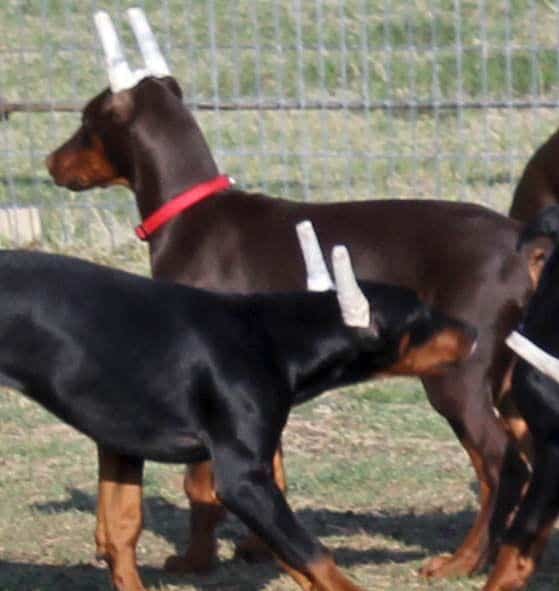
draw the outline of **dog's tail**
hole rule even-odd
[[[559,244],[559,205],[555,205],[544,208],[535,217],[524,226],[520,233],[517,244],[517,250],[521,250],[526,244],[531,242],[536,239],[542,237],[549,238],[555,244]]]

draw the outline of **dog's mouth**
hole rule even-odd
[[[52,178],[57,186],[63,187],[72,191],[79,192],[86,191],[95,188],[106,188],[117,185],[129,187],[130,183],[125,178],[103,179],[93,180],[83,177],[68,177],[64,175],[60,175],[52,174]]]
[[[76,192],[88,190],[93,186],[79,179],[73,179],[65,182],[56,182],[57,185],[62,186],[72,191],[76,191]]]
[[[87,179],[80,177],[68,177],[64,175],[53,175],[53,179],[56,185],[76,192],[86,191],[98,185],[92,183]]]

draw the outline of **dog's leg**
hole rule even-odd
[[[96,538],[98,555],[105,559],[110,567],[113,584],[118,591],[145,591],[137,569],[136,558],[136,546],[142,527],[142,490],[143,460],[119,455],[99,447],[99,493]]]
[[[170,556],[166,561],[164,569],[175,572],[205,572],[212,568],[216,554],[216,545],[215,528],[225,515],[225,510],[215,495],[214,480],[212,463],[208,461],[189,465],[184,480],[184,489],[190,501],[191,508],[190,517],[190,540],[185,556]]]
[[[235,550],[235,557],[240,558],[251,563],[258,563],[267,561],[274,558],[269,549],[257,535],[250,533],[246,538],[239,543]],[[274,456],[273,466],[274,480],[284,496],[287,492],[287,481],[283,461],[283,454],[281,442]]]
[[[515,517],[512,525],[506,535],[504,544],[500,549],[495,566],[483,591],[519,591],[525,588],[540,559],[559,512],[559,444],[547,443],[536,450],[533,475],[526,494]]]
[[[511,440],[508,445],[500,475],[498,491],[494,511],[490,523],[490,561],[494,560],[497,551],[502,541],[503,535],[512,522],[516,510],[526,492],[531,476],[529,467],[516,445],[516,440]]]
[[[326,549],[300,526],[286,501],[284,496],[274,481],[271,457],[269,464],[254,456],[252,460],[246,445],[239,445],[239,449],[218,447],[212,451],[215,461],[216,493],[226,507],[240,518],[253,531],[260,536],[299,585],[306,591],[360,591],[358,587],[343,575]]]
[[[215,496],[212,465],[210,461],[189,465],[184,480],[184,488],[191,504],[190,523],[190,536],[188,548],[184,556],[172,555],[165,561],[165,569],[174,572],[206,572],[211,569],[215,561],[217,548],[215,529],[225,516],[225,510]],[[273,558],[269,549],[256,534],[251,533],[236,547],[235,556],[251,562],[262,562]],[[287,487],[286,478],[283,463],[283,456],[280,444],[273,460],[274,478],[281,491],[285,494]]]
[[[420,571],[421,575],[430,578],[438,578],[470,575],[483,566],[487,559],[489,548],[489,523],[494,509],[501,467],[508,443],[508,437],[501,422],[495,414],[488,384],[484,383],[483,375],[484,367],[480,366],[477,373],[470,367],[467,373],[461,372],[453,372],[439,378],[429,378],[424,381],[430,402],[447,420],[469,455],[480,484],[480,510],[473,525],[462,544],[455,553],[449,556],[438,556],[429,560]]]

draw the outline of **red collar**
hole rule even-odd
[[[182,212],[200,201],[232,186],[234,182],[228,175],[221,175],[211,180],[199,184],[176,196],[171,201],[167,202],[144,220],[142,223],[135,228],[136,235],[142,240],[147,240],[155,231]]]

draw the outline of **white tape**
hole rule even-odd
[[[104,11],[98,11],[94,16],[94,20],[98,34],[104,50],[111,91],[115,93],[131,88],[136,85],[138,79],[131,71],[126,61],[115,29],[111,19],[108,13]]]
[[[134,7],[127,10],[127,14],[145,63],[148,73],[156,77],[163,77],[171,75],[170,70],[161,52],[156,39],[151,29],[144,12],[141,8]]]
[[[518,356],[522,358],[544,374],[555,381],[559,383],[559,360],[546,352],[531,341],[514,330],[507,338],[505,342]]]
[[[296,229],[299,242],[303,255],[305,263],[307,278],[307,289],[310,291],[327,291],[335,288],[326,266],[318,240],[311,222],[306,220],[296,225]]]

